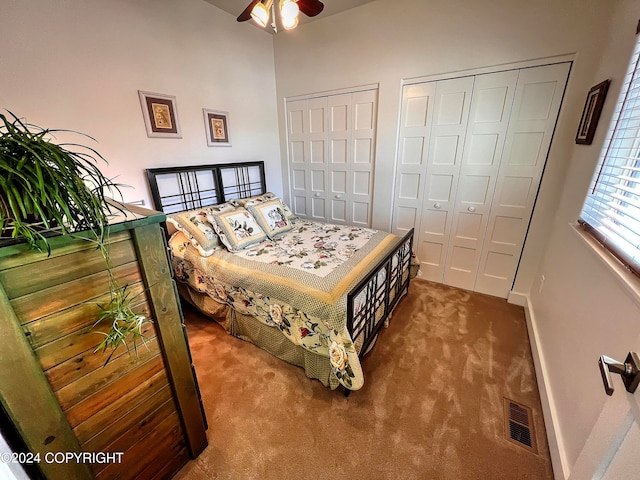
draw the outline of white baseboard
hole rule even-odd
[[[547,387],[547,369],[543,353],[540,347],[538,339],[538,335],[534,313],[530,307],[529,295],[515,294],[515,299],[521,301],[524,296],[524,307],[528,332],[541,402],[542,410],[555,480],[565,480],[569,478],[570,470],[559,433],[556,410],[552,397],[548,394]],[[511,294],[508,302],[520,305],[517,301],[511,301]]]
[[[507,299],[508,303],[514,304],[520,306],[527,308],[526,307],[528,304],[528,296],[525,294],[512,291],[510,291]]]

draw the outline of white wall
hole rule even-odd
[[[530,294],[530,308],[537,332],[547,390],[552,400],[561,449],[560,453],[565,462],[565,474],[571,470],[607,398],[605,394],[597,363],[599,356],[604,354],[623,361],[628,351],[640,347],[640,281],[629,274],[625,282],[569,224],[577,219],[590,183],[636,39],[634,34],[640,13],[640,3],[635,0],[614,1],[615,15],[611,17],[600,63],[591,71],[589,84],[594,85],[607,78],[611,78],[612,82],[594,141],[591,146],[573,145],[567,153],[568,170],[546,253],[536,276],[537,280]],[[540,278],[543,274],[545,279],[540,293]],[[616,384],[621,391],[613,394],[624,394],[620,382]]]
[[[489,0],[481,1],[421,0],[380,0],[301,26],[291,32],[278,33],[274,40],[283,168],[287,172],[284,104],[287,97],[370,84],[380,84],[373,223],[376,228],[389,229],[391,225],[392,181],[396,159],[397,135],[402,79],[442,74],[455,75],[463,71],[573,53],[576,60],[544,179],[514,291],[524,293],[530,290],[557,204],[568,152],[572,144],[585,95],[590,85],[593,64],[598,58],[606,26],[602,19],[609,16],[612,2],[596,0]],[[283,189],[288,190],[288,179]]]
[[[122,190],[126,201],[142,199],[151,206],[144,169],[150,167],[256,160],[264,160],[267,165],[267,184],[274,192],[281,193],[281,180],[272,36],[267,33],[236,22],[234,17],[201,0],[1,0],[0,9],[0,109],[7,109],[31,123],[44,127],[73,129],[93,136],[99,143],[93,145],[110,163],[100,168],[107,174],[132,187]],[[147,138],[138,97],[138,89],[176,96],[182,139]],[[232,147],[207,147],[202,108],[228,111]]]

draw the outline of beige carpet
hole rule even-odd
[[[201,316],[188,306],[184,307],[191,348],[209,424],[207,449],[196,459],[188,463],[174,478],[199,480],[224,479],[334,479],[434,479],[489,479],[540,480],[553,478],[523,310],[503,300],[414,279],[409,294],[395,312],[390,327],[383,330],[373,351],[363,361],[365,386],[345,399],[341,390],[332,391],[305,376],[303,369],[289,365],[248,343],[227,335],[221,327]],[[504,397],[532,409],[533,434],[538,443],[538,454],[506,439]]]

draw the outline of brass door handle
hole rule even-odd
[[[635,392],[640,382],[640,360],[636,352],[629,352],[623,364],[612,358],[605,355],[601,356],[598,361],[603,382],[606,394],[611,396],[614,391],[613,382],[610,373],[620,374],[627,391],[631,393]]]

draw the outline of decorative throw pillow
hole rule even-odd
[[[215,219],[214,227],[219,236],[221,241],[225,244],[229,251],[237,251],[260,242],[266,239],[266,235],[254,218],[245,208],[237,208],[234,210],[216,213],[211,216]]]
[[[172,226],[183,233],[202,256],[206,257],[212,255],[216,248],[221,245],[219,237],[214,230],[213,226],[207,219],[206,212],[201,209],[190,211],[168,215],[166,219],[168,227]],[[173,232],[169,230],[170,235]]]
[[[236,199],[230,200],[230,203],[246,208],[248,205],[253,204],[260,203],[272,200],[278,200],[281,202],[285,215],[290,221],[294,220],[298,218],[282,200],[278,196],[271,192],[267,192],[261,195],[246,198]]]
[[[273,239],[282,234],[292,229],[292,225],[285,215],[283,206],[280,199],[276,199],[262,202],[252,203],[248,203],[246,207],[269,238]]]
[[[213,226],[215,226],[215,220],[214,215],[218,213],[232,211],[238,207],[231,201],[220,204],[212,205],[213,206],[208,206],[203,209],[206,215],[207,221]]]

